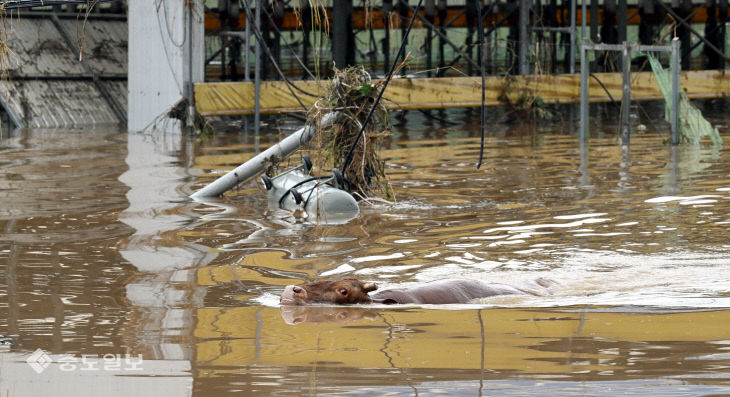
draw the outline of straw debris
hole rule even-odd
[[[181,132],[185,132],[186,125],[190,116],[188,113],[189,109],[189,102],[187,98],[182,98],[166,113],[160,116],[164,118],[180,120]],[[193,130],[199,137],[204,138],[213,134],[213,128],[210,122],[204,117],[198,113],[197,109],[195,109],[192,116],[192,122]]]
[[[315,166],[321,170],[337,169],[342,170],[347,157],[376,98],[382,82],[373,82],[369,74],[361,67],[350,67],[343,70],[335,69],[335,74],[325,91],[326,95],[318,100],[309,112],[308,121],[309,125],[322,125],[318,122],[325,113],[340,112],[339,121],[327,128],[319,128],[307,148]],[[384,161],[379,158],[378,151],[384,139],[390,135],[390,127],[387,109],[383,105],[379,104],[357,143],[350,162],[343,174],[346,181],[344,188],[362,198],[379,195],[392,200],[392,193],[384,171]]]

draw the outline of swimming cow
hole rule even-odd
[[[285,287],[280,299],[281,305],[304,305],[312,303],[343,304],[373,303],[392,304],[444,304],[467,303],[475,299],[501,295],[549,295],[547,288],[555,282],[540,277],[533,282],[520,287],[497,283],[489,283],[477,280],[449,279],[434,281],[402,289],[388,289],[369,294],[377,290],[377,286],[372,283],[365,283],[355,278],[331,281],[325,280],[296,286],[292,285]]]

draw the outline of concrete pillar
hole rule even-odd
[[[204,81],[204,13],[202,1],[148,0],[129,0],[128,12],[128,131],[140,131],[151,128],[158,117],[167,113],[177,102],[186,97],[192,99],[192,83]],[[165,125],[174,128],[181,128],[177,121],[167,120]]]

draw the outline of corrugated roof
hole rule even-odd
[[[51,15],[44,18],[24,16],[13,18],[3,37],[13,54],[9,56],[9,80],[0,82],[3,97],[1,102],[6,106],[6,110],[29,127],[40,128],[96,124],[119,123],[126,114],[127,24],[125,20],[101,19],[89,19],[84,22],[83,18],[57,19],[55,24]],[[83,48],[83,64],[69,45]]]
[[[67,46],[51,21],[47,19],[33,18],[26,19],[22,18],[7,18],[10,22],[10,28],[8,34],[4,36],[7,46],[13,51],[14,55],[9,56],[9,64],[8,71],[11,76],[27,76],[31,77],[70,74],[82,75],[86,72],[76,57]]]
[[[85,27],[82,19],[61,19],[61,24],[70,37],[82,51],[83,59],[96,74],[126,74],[127,70],[127,22],[113,21],[95,21],[91,24],[87,23]]]
[[[5,99],[9,106],[13,108],[17,116],[25,121],[27,127],[37,128],[119,123],[114,113],[101,96],[93,82],[80,80],[26,80],[24,81],[0,82],[0,87],[9,94]]]

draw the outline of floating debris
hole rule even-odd
[[[187,98],[182,98],[165,114],[160,117],[155,121],[155,125],[160,121],[164,120],[165,117],[171,119],[176,119],[181,121],[181,127],[184,133],[189,115],[189,103]],[[207,137],[213,135],[213,129],[212,125],[208,120],[198,113],[197,109],[194,110],[192,123],[193,129],[195,133],[202,137]]]
[[[337,168],[344,169],[345,189],[364,198],[379,194],[388,199],[393,198],[384,170],[384,161],[379,158],[378,151],[384,138],[390,136],[390,127],[387,108],[379,103],[362,136],[358,139],[360,130],[377,97],[381,82],[373,83],[369,74],[361,67],[351,67],[343,70],[335,70],[335,75],[326,90],[328,94],[316,102],[308,117],[308,125],[321,125],[318,121],[325,114],[336,112],[340,113],[339,121],[326,128],[318,128],[308,148],[314,165],[322,171]],[[356,144],[347,168],[347,157],[351,149]]]

